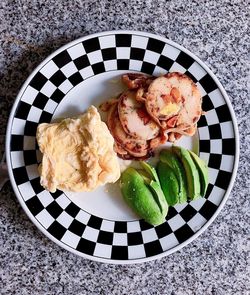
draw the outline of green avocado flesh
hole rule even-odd
[[[153,167],[147,163],[143,161],[140,161],[140,163],[145,172],[148,173],[148,174],[152,180],[153,180],[159,183],[159,179],[156,171],[154,167]]]
[[[162,214],[165,216],[167,215],[168,209],[168,203],[167,203],[163,192],[161,187],[160,183],[153,181],[151,181],[149,185],[149,187],[153,195],[155,200],[157,203],[160,209]]]
[[[153,193],[150,189],[150,185],[146,185],[142,176],[133,168],[128,168],[122,173],[120,182],[121,186],[121,191],[124,198],[128,205],[142,218],[149,223],[153,225],[158,225],[164,222],[167,212],[167,203],[164,208],[164,206],[158,206],[159,202],[162,203],[162,199],[158,197],[157,202],[154,197],[155,191],[155,187]]]
[[[187,176],[186,178],[185,170],[181,162],[176,154],[175,154],[170,150],[162,150],[160,154],[160,161],[166,164],[173,170],[178,181],[179,186],[178,197],[178,203],[183,203],[187,201]],[[162,181],[161,184],[162,186]]]
[[[179,203],[179,187],[178,180],[175,173],[173,169],[165,163],[163,162],[158,162],[157,166],[157,170],[159,177],[163,193],[164,193],[166,200],[169,205],[169,206],[173,206]]]
[[[160,160],[157,165],[156,169],[147,163],[142,161],[140,163],[142,168],[137,170],[131,167],[126,169],[121,175],[120,182],[122,195],[126,202],[136,214],[152,225],[158,225],[164,223],[168,210],[168,206],[173,206],[187,201],[187,199],[194,200],[205,194],[208,186],[208,168],[204,161],[191,151],[174,145],[171,150],[165,149],[160,152]]]
[[[173,151],[178,157],[181,161],[184,167],[186,173],[187,181],[188,193],[188,197],[190,200],[194,200],[200,197],[201,189],[199,175],[199,173],[194,162],[191,157],[189,151],[181,147],[173,146],[172,149]]]
[[[208,176],[208,170],[207,166],[204,161],[197,156],[194,152],[190,151],[189,152],[196,166],[199,173],[201,189],[201,196],[204,196],[206,192],[208,185],[209,181]]]

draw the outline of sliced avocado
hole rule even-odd
[[[204,196],[206,192],[208,185],[209,181],[208,176],[208,168],[205,162],[197,155],[194,152],[190,151],[189,152],[198,170],[200,179],[201,191],[201,195]]]
[[[187,201],[187,178],[185,172],[185,170],[181,162],[176,154],[175,154],[170,150],[162,150],[160,154],[160,161],[167,164],[173,170],[175,174],[179,184],[178,203],[183,203]]]
[[[125,170],[121,175],[120,183],[121,187],[121,191],[124,199],[131,208],[142,218],[149,223],[153,225],[158,225],[164,222],[167,213],[164,209],[160,207],[155,199],[155,197],[151,191],[148,185],[146,185],[142,176],[135,169],[130,167]]]
[[[153,167],[146,162],[142,161],[140,161],[140,164],[142,167],[146,172],[147,173],[148,173],[151,179],[159,183],[160,183],[159,180],[158,176],[154,167]]]
[[[139,169],[137,171],[142,177],[144,181],[144,183],[149,185],[152,180],[150,177],[150,176],[145,170]]]
[[[172,148],[173,152],[177,155],[183,164],[186,174],[187,178],[188,196],[190,200],[192,200],[197,199],[200,195],[201,190],[199,177],[199,173],[194,162],[191,157],[190,153],[185,149],[181,147],[173,146]]]
[[[163,162],[159,161],[157,165],[157,171],[160,181],[161,187],[167,202],[169,206],[173,206],[179,203],[179,185],[178,180],[174,171],[170,166]]]
[[[165,199],[165,197],[163,191],[162,191],[160,183],[150,179],[148,173],[144,170],[137,170],[137,171],[142,177],[144,181],[144,182],[149,188],[153,195],[155,199],[155,200],[160,208],[162,213],[165,214],[167,214],[168,210],[168,205]]]
[[[141,161],[140,163],[143,169],[145,170],[138,170],[138,171],[144,179],[145,184],[147,184],[152,192],[155,199],[163,214],[167,215],[168,209],[168,205],[165,199],[164,193],[163,193],[157,173],[154,167],[153,167],[149,164],[145,162]]]
[[[159,183],[155,181],[151,181],[149,185],[149,187],[155,199],[155,200],[160,208],[162,213],[162,215],[166,216],[168,212],[168,203],[167,203],[163,192]]]

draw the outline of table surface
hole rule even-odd
[[[235,183],[227,203],[219,215],[209,228],[193,242],[181,250],[167,257],[143,264],[119,266],[93,262],[79,257],[64,250],[44,236],[30,221],[20,206],[12,190],[11,186],[8,182],[0,194],[0,294],[169,294],[173,295],[200,294],[250,294],[249,247],[249,202],[250,140],[249,55],[249,11],[247,11],[247,1],[240,0],[200,1],[175,0],[171,1],[134,0],[128,1],[103,0],[99,1],[89,0],[56,1],[34,0],[2,0],[0,4],[0,36],[1,40],[0,57],[0,152],[3,153],[6,127],[9,113],[19,89],[31,71],[46,57],[56,49],[68,42],[91,33],[119,29],[130,29],[150,32],[167,37],[189,49],[208,65],[217,76],[228,93],[238,121],[241,151],[239,167]]]

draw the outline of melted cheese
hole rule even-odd
[[[165,115],[167,115],[178,112],[180,110],[180,106],[179,105],[175,103],[169,102],[168,104],[163,107],[160,111],[160,114]]]
[[[41,179],[41,185],[49,191],[54,192],[58,189],[65,191],[91,191],[101,185],[114,182],[120,178],[120,169],[118,159],[113,149],[114,140],[105,123],[101,121],[100,115],[95,107],[91,106],[84,114],[74,119],[69,118],[65,119],[59,123],[43,123],[38,126],[37,133],[37,139],[39,147],[43,155],[42,162],[39,168]]]

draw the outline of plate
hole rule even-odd
[[[81,38],[64,46],[51,55],[36,68],[24,84],[18,95],[9,118],[6,141],[7,162],[12,186],[21,205],[34,224],[49,238],[64,248],[83,257],[102,262],[126,264],[147,261],[162,257],[180,249],[192,241],[208,227],[218,214],[224,205],[232,187],[236,175],[239,153],[238,131],[234,113],[226,93],[218,80],[203,62],[185,48],[165,38],[148,33],[132,31],[110,31],[96,34]],[[37,165],[42,161],[35,137],[38,124],[44,122],[50,122],[66,116],[74,116],[86,110],[91,104],[98,106],[103,101],[119,93],[122,88],[119,77],[127,71],[141,72],[158,76],[168,72],[178,71],[191,77],[197,84],[203,96],[203,108],[206,112],[199,121],[197,134],[192,138],[182,138],[177,144],[192,149],[198,149],[200,157],[208,163],[209,175],[209,186],[205,197],[182,205],[171,207],[165,223],[154,227],[141,220],[127,207],[122,198],[117,184],[102,187],[91,193],[64,193],[58,190],[53,194],[41,188]]]

